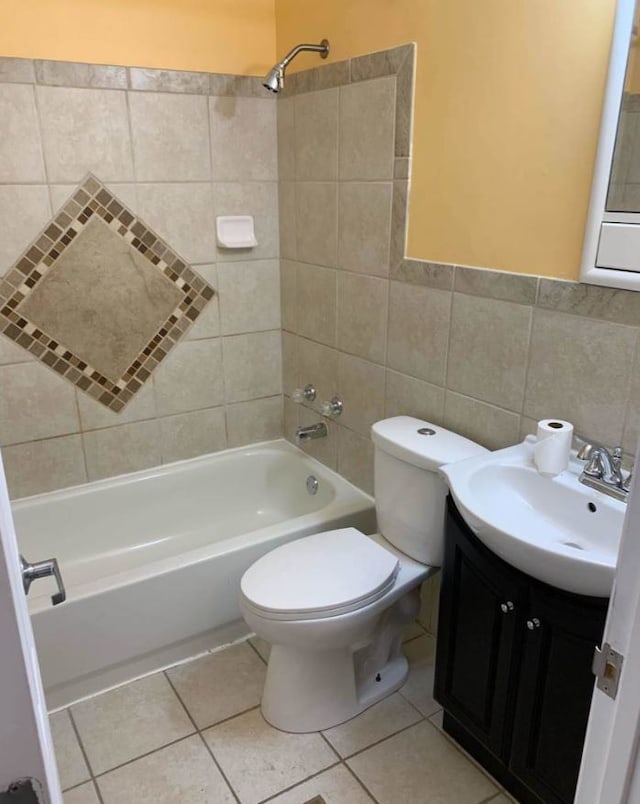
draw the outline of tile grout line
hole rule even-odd
[[[65,711],[67,712],[77,741],[90,774],[90,780],[93,784],[93,786],[100,804],[103,804],[103,799],[91,764],[83,742],[81,738],[80,733],[72,713],[71,707],[68,707]]]
[[[240,799],[220,765],[216,759],[211,749],[183,700],[170,678],[166,669],[163,674],[174,693],[195,729],[207,752],[210,756],[216,768],[217,768],[232,794],[235,800],[240,804]]]
[[[276,798],[285,793],[290,792],[300,785],[305,784],[325,772],[334,769],[342,764],[338,759],[335,762],[320,770],[271,795],[259,800],[258,804],[266,804]]]

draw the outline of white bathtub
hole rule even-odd
[[[249,633],[238,609],[239,580],[253,561],[280,544],[320,530],[352,525],[370,533],[376,528],[372,498],[283,440],[218,453],[120,477],[15,501],[13,506],[20,549],[29,561],[58,557],[67,590],[67,602],[54,608],[48,599],[54,588],[48,579],[32,585],[29,601],[48,704],[52,709],[218,646]],[[311,473],[320,481],[316,495],[309,494],[305,483]]]

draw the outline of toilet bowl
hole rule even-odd
[[[420,584],[441,565],[446,487],[436,471],[442,465],[480,453],[485,449],[456,434],[412,417],[396,417],[376,423],[371,430],[375,448],[375,496],[380,534],[366,535],[351,527],[318,533],[278,547],[258,560],[247,571],[241,580],[240,607],[249,628],[272,645],[262,700],[262,712],[266,720],[279,729],[292,732],[308,732],[329,728],[352,718],[399,688],[407,678],[408,666],[402,651],[402,628],[417,617],[420,603]]]

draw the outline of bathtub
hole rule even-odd
[[[13,507],[20,550],[29,561],[58,557],[67,591],[67,602],[52,608],[49,597],[55,589],[48,578],[32,585],[29,603],[48,706],[55,708],[238,639],[248,633],[238,607],[239,580],[246,569],[264,553],[285,542],[326,529],[353,525],[370,534],[375,528],[373,499],[286,441],[280,440],[217,453],[148,470],[15,501]],[[319,481],[315,495],[306,490],[309,474]]]

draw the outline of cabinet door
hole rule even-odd
[[[607,600],[566,595],[549,587],[531,583],[529,615],[524,626],[525,636],[518,690],[509,770],[522,780],[542,801],[552,804],[573,803],[594,683],[591,667],[595,645],[600,644],[608,604]]]
[[[505,736],[510,728],[509,706],[510,700],[509,689],[515,689],[513,683],[516,624],[522,603],[522,586],[519,575],[482,546],[469,530],[450,499],[447,520],[444,563],[442,574],[434,696],[456,720],[495,755],[505,759]]]

